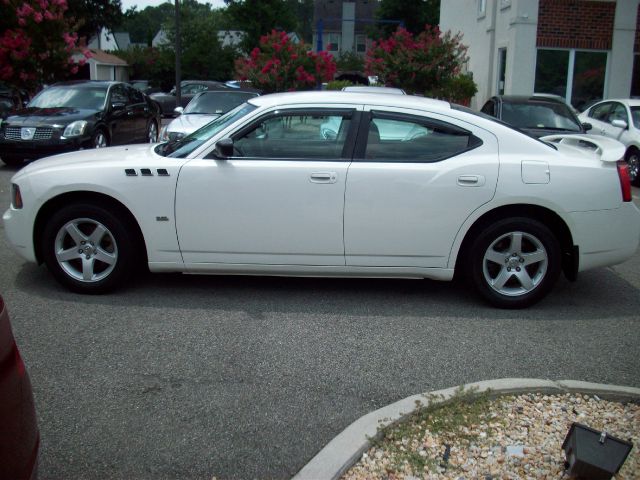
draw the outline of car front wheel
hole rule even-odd
[[[93,134],[92,139],[92,144],[93,148],[104,148],[109,146],[109,141],[107,136],[103,130],[98,130]]]
[[[80,293],[104,293],[112,290],[121,285],[129,276],[134,259],[133,252],[134,243],[125,224],[112,212],[100,206],[88,204],[79,204],[66,207],[55,213],[45,227],[42,238],[41,249],[45,263],[56,279],[67,288]]]
[[[628,165],[629,173],[630,180],[632,185],[640,186],[640,152],[637,150],[630,150],[626,156],[626,161]]]
[[[158,140],[158,128],[155,121],[151,121],[148,126],[147,131],[147,141],[150,143],[156,143]]]
[[[532,305],[541,299],[551,290],[559,275],[561,268],[560,246],[558,240],[544,224],[530,218],[511,218],[500,221],[488,226],[477,236],[471,248],[470,263],[470,278],[476,290],[493,305],[502,308],[522,308]]]

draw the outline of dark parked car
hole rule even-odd
[[[185,80],[180,83],[181,87],[181,103],[177,106],[176,97],[176,91],[175,86],[169,93],[154,93],[150,94],[150,98],[159,105],[163,116],[176,116],[174,109],[179,106],[185,107],[189,102],[197,93],[208,90],[219,90],[232,88],[222,82],[198,80]]]
[[[29,95],[26,90],[12,87],[0,82],[0,120],[6,118],[9,114],[26,106],[29,100]]]
[[[579,134],[586,133],[591,128],[591,124],[581,123],[573,109],[563,101],[547,95],[517,96],[513,95],[499,95],[491,98],[482,107],[481,112],[497,118],[510,125],[538,138],[546,135],[559,134]]]
[[[154,85],[152,81],[146,80],[131,80],[127,83],[133,87],[144,93],[147,95],[154,93],[162,92],[161,91],[160,87]]]
[[[39,446],[39,435],[31,386],[28,374],[13,336],[9,316],[3,300],[0,295],[0,478],[16,480],[37,478],[37,458]]]
[[[155,104],[143,93],[122,82],[90,81],[61,82],[42,91],[32,99],[26,107],[7,117],[0,126],[0,158],[6,165],[18,165],[25,159],[34,159],[65,152],[88,148],[98,148],[114,145],[157,141],[160,122],[160,115]]]

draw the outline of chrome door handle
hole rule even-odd
[[[485,177],[481,175],[460,175],[457,179],[457,184],[461,186],[469,186],[474,187],[483,186],[485,183]]]
[[[336,183],[337,179],[337,174],[334,172],[315,172],[310,175],[310,181],[313,183]]]

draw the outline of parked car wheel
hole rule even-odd
[[[92,135],[92,144],[94,148],[104,148],[109,146],[109,140],[107,134],[103,130],[99,129]]]
[[[10,156],[5,156],[3,155],[0,159],[8,166],[17,166],[22,164],[24,160],[20,157]]]
[[[625,158],[627,163],[629,167],[629,172],[630,180],[633,185],[640,186],[640,152],[634,149],[630,149],[627,153]]]
[[[59,282],[76,292],[85,293],[105,293],[120,285],[131,274],[131,266],[134,260],[133,243],[126,225],[114,213],[102,207],[88,204],[77,204],[66,207],[54,214],[46,226],[42,238],[42,251],[44,260],[49,269]]]
[[[554,286],[561,269],[561,259],[559,242],[552,232],[540,222],[527,218],[509,218],[488,226],[473,242],[470,258],[471,278],[473,285],[480,294],[493,305],[503,308],[524,308],[537,302]]]
[[[147,131],[147,138],[149,143],[156,143],[158,140],[158,128],[155,121],[151,121],[148,126]]]

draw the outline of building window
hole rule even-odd
[[[585,106],[593,101],[603,98],[604,93],[608,53],[603,51],[592,51],[549,49],[539,49],[537,53],[535,88],[535,93],[547,93],[559,95],[563,97],[578,110],[582,110]]]
[[[330,52],[340,52],[340,47],[341,33],[326,33],[325,36],[326,47],[325,49]]]
[[[366,35],[361,34],[357,34],[359,35],[356,35],[356,52],[359,53],[365,53],[367,49]]]
[[[500,48],[498,51],[498,75],[497,94],[502,95],[505,93],[506,72],[507,48]]]
[[[477,0],[477,14],[479,18],[485,16],[486,12],[486,0]]]

